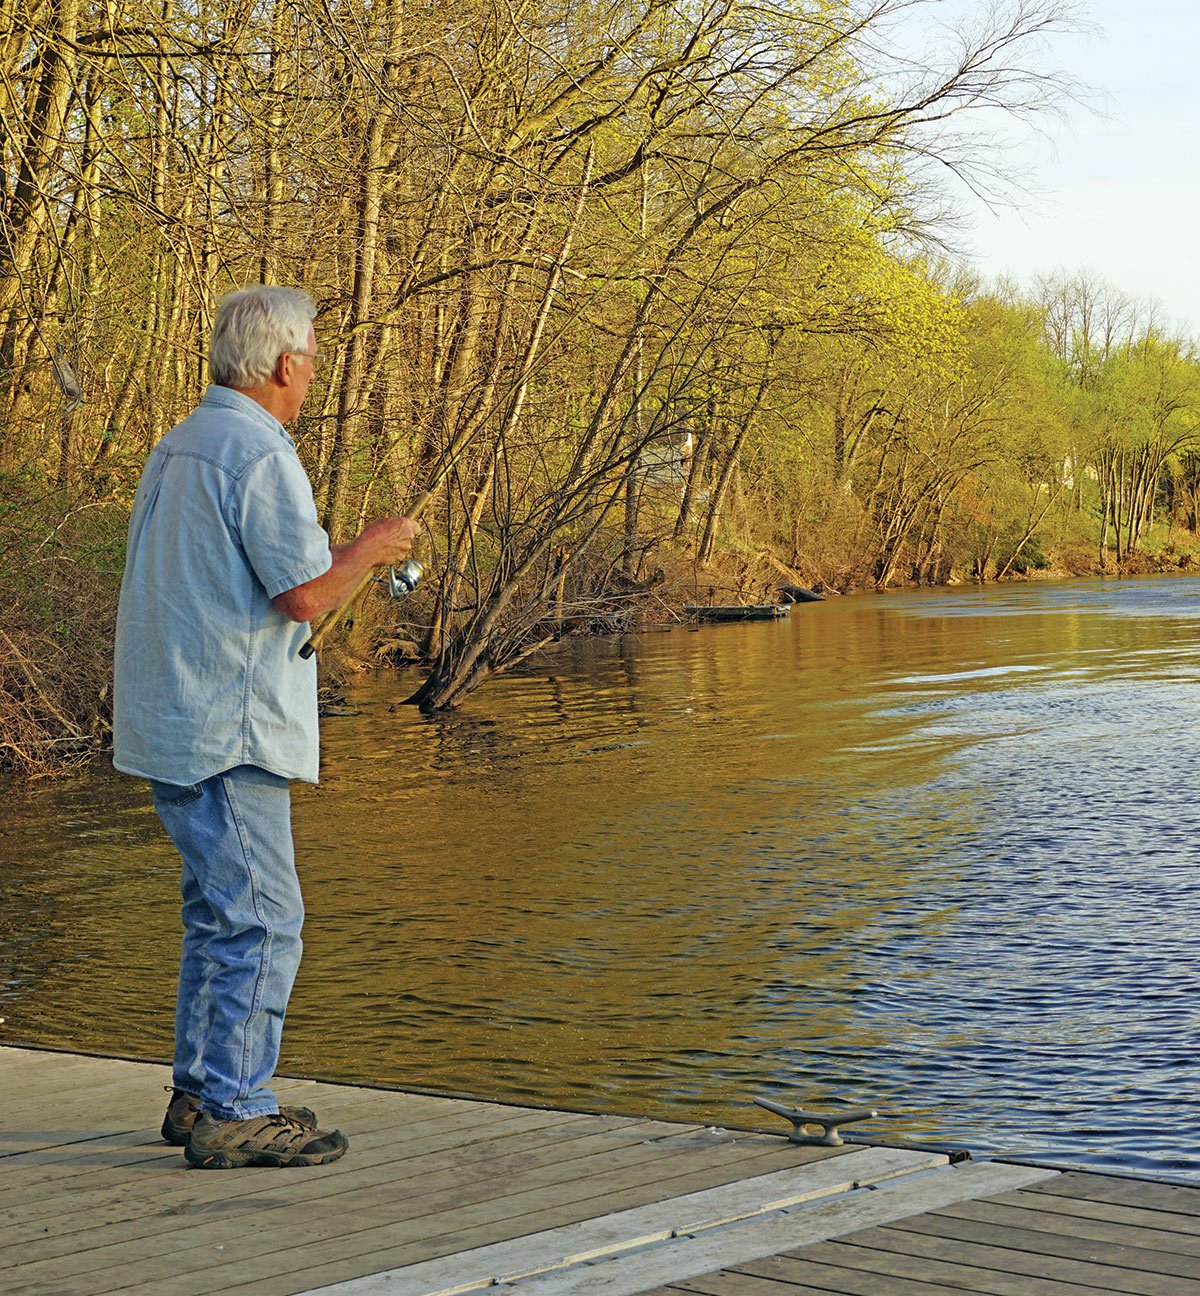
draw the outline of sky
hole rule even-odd
[[[1007,274],[1026,286],[1040,273],[1092,271],[1128,295],[1160,304],[1163,323],[1192,338],[1200,338],[1200,256],[1196,235],[1200,219],[1200,2],[1196,0],[1083,0],[1079,13],[1092,30],[1055,36],[1048,41],[1042,65],[1060,67],[1090,87],[1099,111],[1069,106],[1066,123],[1043,122],[1046,137],[1020,126],[1013,157],[1036,193],[1021,199],[1021,210],[989,211],[984,204],[960,194],[972,220],[955,240],[985,279]]]

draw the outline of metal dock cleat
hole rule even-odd
[[[793,1128],[788,1136],[794,1143],[827,1146],[842,1146],[844,1141],[839,1134],[840,1127],[854,1122],[876,1118],[879,1113],[874,1109],[863,1108],[835,1114],[824,1114],[792,1108],[765,1098],[755,1098],[754,1102],[761,1107],[790,1121]],[[805,1132],[805,1126],[821,1126],[821,1134],[814,1134]]]

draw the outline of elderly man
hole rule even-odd
[[[322,1132],[308,1109],[280,1109],[269,1083],[277,1063],[284,1016],[301,955],[302,902],[293,858],[288,780],[318,780],[316,662],[299,657],[312,619],[339,606],[373,566],[403,560],[420,528],[401,516],[375,522],[348,544],[332,547],[318,522],[309,481],[284,426],[298,415],[318,360],[310,297],[297,290],[256,285],[227,296],[219,305],[211,338],[209,387],[196,410],[165,436],[147,460],[134,501],[117,627],[114,705],[114,765],[149,780],[157,812],[182,857],[183,939],[177,1002],[172,1096],[162,1132],[198,1168],[322,1164],[343,1155],[348,1143],[340,1131]]]

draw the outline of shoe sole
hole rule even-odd
[[[339,1146],[320,1153],[303,1153],[283,1154],[260,1150],[241,1152],[234,1150],[206,1152],[196,1152],[189,1145],[185,1150],[185,1157],[191,1168],[222,1170],[253,1167],[286,1168],[327,1164],[340,1158],[348,1150],[348,1141]]]

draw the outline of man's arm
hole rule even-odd
[[[333,562],[330,568],[320,576],[279,594],[271,601],[282,615],[295,622],[308,622],[340,607],[371,569],[379,565],[400,563],[407,557],[421,529],[419,522],[395,515],[368,525],[357,538],[345,544],[332,547]]]

